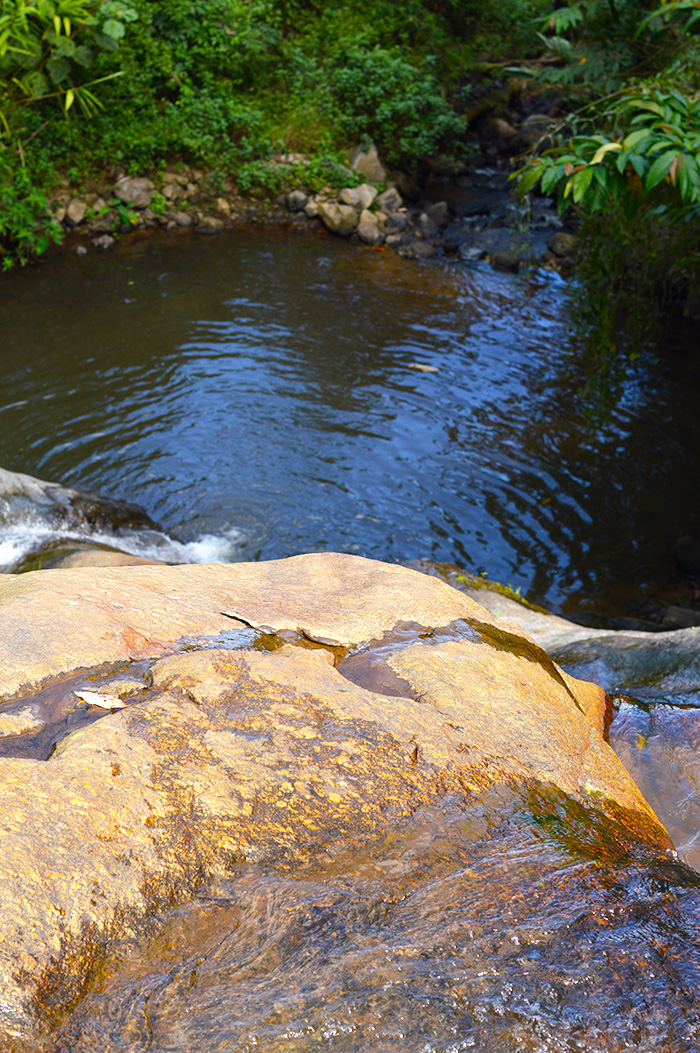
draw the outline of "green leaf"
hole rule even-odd
[[[67,59],[59,57],[53,57],[48,60],[45,67],[51,80],[55,85],[59,85],[69,77],[70,73],[70,64]]]
[[[593,175],[593,169],[588,167],[575,174],[573,181],[573,199],[575,203],[581,203],[589,188]]]
[[[649,137],[651,133],[649,129],[644,128],[642,129],[638,129],[630,133],[624,140],[624,146],[626,150],[634,150],[644,139]]]
[[[518,193],[521,199],[532,189],[543,176],[545,169],[542,165],[533,166],[526,168],[518,181]]]
[[[644,186],[647,193],[661,183],[667,174],[671,164],[678,154],[678,150],[668,150],[654,161],[649,170],[646,176]]]
[[[541,189],[543,194],[549,194],[559,181],[564,171],[563,167],[561,164],[560,166],[548,168],[543,175],[541,183]]]
[[[124,24],[116,19],[112,18],[105,21],[102,26],[102,32],[107,36],[117,41],[123,38],[125,34],[125,28]]]

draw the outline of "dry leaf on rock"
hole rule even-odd
[[[76,696],[90,706],[97,706],[103,709],[119,709],[125,707],[125,703],[115,696],[111,695],[97,694],[99,693],[88,691],[73,691]]]

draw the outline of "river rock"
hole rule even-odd
[[[85,202],[77,198],[72,198],[66,209],[66,217],[72,225],[77,226],[84,220],[88,205]]]
[[[368,183],[373,184],[385,182],[387,173],[379,158],[376,146],[372,143],[368,148],[358,147],[354,152],[351,164],[353,170],[365,178]]]
[[[423,239],[430,240],[436,236],[438,231],[437,225],[425,211],[419,217],[416,223],[416,230]]]
[[[471,598],[437,579],[355,556],[322,553],[265,563],[43,571],[0,578],[0,697],[31,705],[31,690],[74,673],[113,667],[112,677],[135,679],[130,661],[144,661],[141,686],[126,692],[127,706],[63,737],[48,760],[0,758],[0,925],[0,1027],[15,1037],[38,1034],[42,1005],[57,1013],[85,991],[110,941],[174,898],[186,896],[207,875],[226,876],[238,860],[286,860],[290,867],[336,843],[357,844],[446,796],[477,795],[490,784],[549,786],[605,813],[623,830],[661,852],[670,846],[665,832],[603,737],[607,698],[599,688],[567,675],[513,623],[496,618]]]
[[[548,249],[560,258],[567,258],[573,256],[577,248],[577,238],[573,235],[560,230],[551,235],[547,242]]]
[[[304,191],[297,189],[290,192],[287,196],[286,202],[289,211],[294,212],[304,211],[309,200],[308,196]]]
[[[150,206],[153,192],[153,184],[149,179],[132,177],[123,177],[114,185],[113,190],[114,195],[127,206],[140,209]]]
[[[29,705],[10,712],[0,712],[0,737],[9,737],[26,734],[42,729],[46,724],[39,714],[36,706]]]
[[[437,201],[426,208],[425,213],[429,218],[438,228],[442,228],[447,225],[449,218],[449,209],[446,201]]]
[[[386,214],[386,223],[385,228],[387,233],[392,234],[400,234],[407,230],[410,223],[410,219],[408,215],[404,210],[400,212],[390,212]]]
[[[339,196],[339,200],[344,204],[349,205],[358,211],[361,211],[369,208],[377,196],[377,192],[376,188],[367,184],[362,184],[356,187],[348,187],[341,190]]]
[[[366,244],[373,246],[381,245],[384,241],[385,237],[377,222],[374,223],[361,221],[358,225],[357,230],[357,235],[360,240]]]
[[[383,192],[377,199],[378,205],[384,212],[390,213],[397,212],[403,205],[403,200],[398,190],[392,187]]]
[[[330,201],[319,203],[318,214],[326,227],[331,233],[341,236],[348,236],[353,233],[358,221],[358,215],[356,209],[349,205]]]

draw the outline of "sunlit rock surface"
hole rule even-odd
[[[37,1049],[64,1012],[81,1001],[112,943],[139,931],[154,911],[190,896],[204,881],[233,879],[238,867],[262,866],[293,874],[339,853],[360,853],[390,830],[432,809],[468,810],[495,786],[529,798],[528,812],[568,809],[602,817],[618,847],[662,858],[671,845],[665,831],[603,737],[607,702],[601,689],[566,675],[535,642],[447,584],[409,570],[351,556],[318,553],[270,563],[209,566],[97,568],[39,572],[0,579],[0,698],[15,711],[25,699],[40,708],[50,695],[60,708],[81,681],[96,692],[130,677],[123,710],[95,710],[93,721],[68,732],[49,752],[44,727],[38,756],[5,754],[0,760],[0,1019],[6,1035]]]

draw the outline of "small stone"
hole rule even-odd
[[[480,246],[462,244],[459,248],[459,254],[461,258],[467,262],[474,262],[484,259],[487,254],[484,248]]]
[[[136,209],[142,209],[148,207],[151,202],[153,185],[149,179],[141,178],[122,177],[114,186],[114,195],[125,204]]]
[[[397,247],[402,244],[403,239],[400,234],[391,234],[386,237],[385,242],[388,247]]]
[[[224,221],[218,217],[209,215],[203,215],[196,229],[198,234],[217,234],[223,231],[225,227]]]
[[[162,194],[166,201],[173,202],[173,203],[180,199],[183,195],[183,191],[181,187],[178,183],[167,183],[163,188]]]
[[[82,256],[86,255],[88,250],[85,246],[81,244],[76,247],[75,251],[77,256]]]
[[[85,202],[77,198],[73,198],[68,205],[66,212],[66,216],[71,223],[75,226],[79,225],[83,220],[88,207]]]
[[[45,721],[41,718],[37,705],[27,705],[13,712],[7,713],[0,713],[0,738],[20,735],[40,730],[45,726]]]
[[[403,205],[403,200],[399,191],[395,188],[390,188],[383,192],[378,198],[378,205],[385,213],[393,213],[398,211]]]
[[[304,208],[304,212],[308,218],[317,218],[319,211],[319,206],[317,201],[312,198],[307,203]]]
[[[574,235],[561,231],[557,231],[549,238],[547,243],[549,250],[559,257],[569,257],[575,254],[577,247],[577,239]]]
[[[426,212],[420,215],[416,225],[417,234],[423,239],[427,241],[433,239],[437,234],[437,226]]]
[[[379,225],[379,220],[376,214],[365,208],[360,214],[359,220],[360,224],[369,224],[378,227]]]
[[[319,207],[319,215],[327,229],[332,233],[341,236],[349,236],[355,229],[358,219],[356,210],[349,205],[332,202],[324,202]]]
[[[286,203],[289,210],[294,213],[304,211],[309,199],[307,194],[304,191],[297,189],[290,192],[287,196]]]
[[[382,183],[386,180],[386,171],[379,158],[377,150],[373,143],[366,150],[360,146],[355,150],[351,164],[354,171],[363,176],[369,184]]]
[[[91,241],[93,245],[104,250],[109,249],[115,242],[115,238],[107,233],[105,233]]]
[[[360,240],[366,244],[374,246],[384,243],[384,236],[377,223],[360,222],[357,228],[357,234]]]
[[[182,228],[187,228],[191,227],[193,223],[193,219],[191,215],[184,211],[177,211],[171,214],[172,219],[176,225]]]

